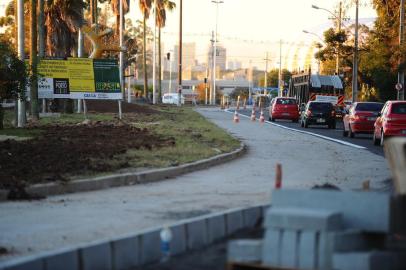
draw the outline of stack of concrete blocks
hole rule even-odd
[[[406,269],[406,250],[390,249],[388,244],[388,235],[392,234],[393,224],[392,210],[394,201],[390,194],[386,193],[318,190],[291,190],[281,189],[272,192],[272,205],[266,212],[264,221],[265,235],[263,240],[257,243],[262,246],[262,253],[256,255],[261,257],[261,264],[270,267],[294,269],[351,270],[397,270]],[[248,262],[253,256],[237,258],[238,253],[243,254],[245,248],[243,243],[234,242],[229,244],[229,250],[233,249],[233,254],[229,255],[229,261],[239,262],[243,261]]]

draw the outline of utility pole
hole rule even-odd
[[[225,2],[222,1],[212,0],[212,3],[216,4],[216,15],[215,32],[214,43],[214,47],[213,56],[214,54],[213,63],[213,71],[214,75],[213,86],[213,105],[216,105],[216,64],[217,50],[217,46],[218,28],[218,5]]]
[[[342,17],[342,3],[340,0],[339,7],[339,15],[337,19],[338,21],[338,33],[341,33]],[[339,75],[339,69],[340,61],[339,48],[337,48],[336,65],[336,75]]]
[[[399,36],[399,44],[402,49],[404,42],[404,22],[405,12],[404,8],[405,0],[401,0],[400,3],[400,17]],[[405,73],[403,69],[398,71],[398,82],[401,86],[401,88],[398,92],[398,100],[404,100],[404,95],[405,91],[404,80]],[[403,56],[400,60],[400,61],[404,61]]]
[[[153,10],[154,14],[153,19],[153,25],[154,29],[153,34],[153,73],[153,104],[157,104],[156,91],[156,21],[157,17],[156,12],[157,14],[156,5],[156,0],[154,0],[153,3]]]
[[[210,93],[210,105],[214,105],[214,104],[213,100],[216,98],[213,98],[215,94],[216,80],[216,56],[215,39],[215,35],[213,30],[212,32],[212,37],[211,41],[212,47],[212,87]]]
[[[119,66],[120,86],[122,95],[124,95],[124,78],[123,74],[124,70],[124,59],[123,44],[124,20],[123,4],[123,0],[120,0],[119,3],[120,7],[119,8],[120,17],[119,24],[120,22],[119,41],[120,48],[119,59]],[[119,111],[119,119],[122,119],[122,109],[121,105],[123,97],[118,101]]]
[[[22,0],[17,0],[18,24],[18,55],[20,60],[24,61],[25,57],[24,46],[25,41],[24,28],[24,1]],[[19,95],[17,103],[18,108],[17,127],[21,128],[25,127],[26,121],[25,97],[25,96],[24,96]],[[23,95],[25,95],[25,91],[23,91]],[[26,86],[22,86],[20,87],[24,87]]]
[[[169,65],[169,87],[168,92],[171,93],[172,77],[172,64],[170,56],[170,52],[167,53],[167,58]]]
[[[266,58],[264,59],[266,62],[264,74],[264,94],[268,93],[267,92],[267,84],[268,86],[267,79],[268,63],[268,51],[266,54]]]
[[[183,0],[180,0],[180,4],[179,11],[180,9],[179,28],[179,44],[178,63],[178,106],[181,106],[182,88],[182,17],[183,9],[182,4],[183,6]]]
[[[206,68],[206,75],[204,79],[205,87],[205,105],[209,104],[208,103],[208,80],[209,70],[210,69]]]
[[[83,33],[79,27],[78,38],[78,57],[81,58],[83,57],[84,41],[83,36],[84,38]],[[79,99],[77,101],[77,113],[81,113],[82,109],[82,101],[83,100]],[[83,9],[81,12],[81,17],[83,20]]]
[[[358,89],[358,81],[357,77],[358,69],[358,16],[359,4],[359,0],[356,0],[356,8],[355,27],[355,35],[354,46],[353,63],[352,82],[352,101],[355,102],[357,101]]]
[[[278,83],[278,96],[283,96],[283,90],[284,86],[282,82],[282,40],[280,40],[280,44],[279,61],[279,66]]]

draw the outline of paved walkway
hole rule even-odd
[[[381,181],[389,177],[389,172],[384,158],[366,151],[328,141],[308,135],[297,133],[266,124],[253,123],[244,117],[239,124],[232,123],[232,115],[213,109],[200,109],[201,114],[243,140],[249,147],[248,153],[240,159],[205,170],[192,173],[162,182],[92,192],[50,197],[45,200],[29,202],[8,202],[0,204],[0,245],[13,251],[12,256],[21,256],[117,236],[135,232],[144,229],[171,223],[182,219],[232,208],[248,206],[270,202],[270,190],[273,185],[275,163],[280,162],[283,166],[283,187],[308,188],[315,184],[320,184],[327,181],[346,189],[359,188],[364,180],[371,180],[371,187],[378,187]],[[7,260],[11,256],[2,256],[0,260]]]

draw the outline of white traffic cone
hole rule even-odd
[[[252,110],[251,117],[251,121],[255,122],[256,120],[256,115],[254,107]]]
[[[237,111],[235,111],[233,119],[234,123],[239,123],[239,116]]]
[[[263,110],[261,110],[261,113],[259,119],[260,123],[264,123],[265,121],[265,119]]]

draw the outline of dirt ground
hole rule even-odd
[[[64,181],[70,176],[92,173],[101,173],[129,167],[128,162],[124,159],[115,160],[115,162],[109,162],[117,155],[125,153],[129,149],[152,149],[176,144],[174,139],[155,136],[147,128],[141,129],[117,121],[115,122],[86,122],[78,124],[35,126],[28,127],[34,129],[40,129],[44,132],[35,139],[22,141],[12,140],[0,141],[0,189],[10,189],[10,199],[21,199],[28,195],[23,191],[29,180],[29,184],[45,182]],[[100,112],[112,112],[117,102],[107,101],[89,101],[88,106],[89,110]],[[125,104],[122,111],[140,114],[154,114],[159,112],[147,107],[134,104]]]
[[[118,113],[118,103],[117,101],[101,100],[87,100],[86,103],[87,108],[89,112],[115,113]],[[150,114],[154,114],[159,113],[158,111],[154,110],[149,107],[130,103],[124,102],[122,102],[122,112],[125,113],[131,113]]]

